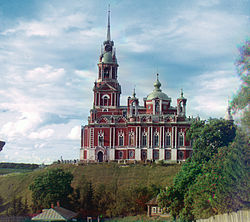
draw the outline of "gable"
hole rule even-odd
[[[105,83],[97,88],[99,89],[97,90],[110,90],[114,91],[115,90],[116,92],[116,89],[107,83]]]
[[[107,118],[103,117],[105,118],[102,118],[97,122],[101,123],[105,123],[103,124],[107,123],[108,123],[108,122]]]
[[[122,117],[118,119],[117,123],[126,123],[126,119]]]

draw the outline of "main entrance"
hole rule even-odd
[[[103,152],[99,151],[97,155],[98,162],[103,162]]]

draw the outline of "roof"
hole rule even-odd
[[[146,205],[158,205],[157,200],[157,199],[155,196],[154,198],[147,202]]]
[[[155,91],[155,90],[147,96],[147,100],[152,100],[158,98],[159,99],[166,100],[170,100],[170,98],[164,93],[160,91]]]
[[[71,219],[77,216],[78,215],[74,212],[61,207],[53,207],[55,208],[45,209],[44,208],[43,212],[32,218],[32,220],[39,221],[66,221]]]
[[[102,62],[105,63],[114,63],[113,60],[111,52],[105,52],[103,55]]]

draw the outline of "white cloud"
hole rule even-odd
[[[227,104],[228,99],[232,99],[228,97],[233,95],[231,94],[238,89],[240,81],[238,77],[229,70],[220,70],[216,71],[202,74],[194,78],[190,79],[187,87],[187,91],[189,99],[190,104],[189,106],[191,111],[195,114],[201,114],[204,118],[204,114],[209,115],[215,117],[224,117],[224,113],[226,112]]]
[[[75,74],[79,76],[80,77],[82,77],[93,82],[97,75],[97,72],[95,72],[88,70],[75,70]]]
[[[39,132],[34,132],[30,133],[29,138],[34,139],[45,139],[49,138],[54,134],[54,130],[52,129],[47,129],[43,130]]]
[[[26,78],[31,80],[40,82],[43,81],[54,81],[60,78],[65,74],[65,70],[62,68],[57,68],[59,69],[53,68],[53,67],[49,65],[46,65],[42,67],[38,67],[32,70],[29,70],[27,73]]]
[[[13,121],[8,122],[3,125],[0,131],[0,134],[9,138],[9,140],[13,140],[15,138],[12,138],[19,135],[22,136],[26,136],[29,130],[36,127],[42,121],[40,116],[39,113],[31,112],[24,112],[17,120],[13,122]]]
[[[81,131],[81,127],[79,126],[74,126],[71,130],[69,134],[68,133],[68,138],[72,140],[79,140],[80,138]]]

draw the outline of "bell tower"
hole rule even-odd
[[[118,82],[117,77],[118,66],[115,49],[114,47],[114,43],[111,39],[110,24],[110,8],[108,11],[108,16],[107,35],[106,39],[103,43],[103,45],[101,48],[101,54],[99,58],[98,67],[98,72],[97,83],[96,81],[93,89],[94,93],[94,101],[93,108],[116,108],[120,106],[120,101],[121,87]]]

